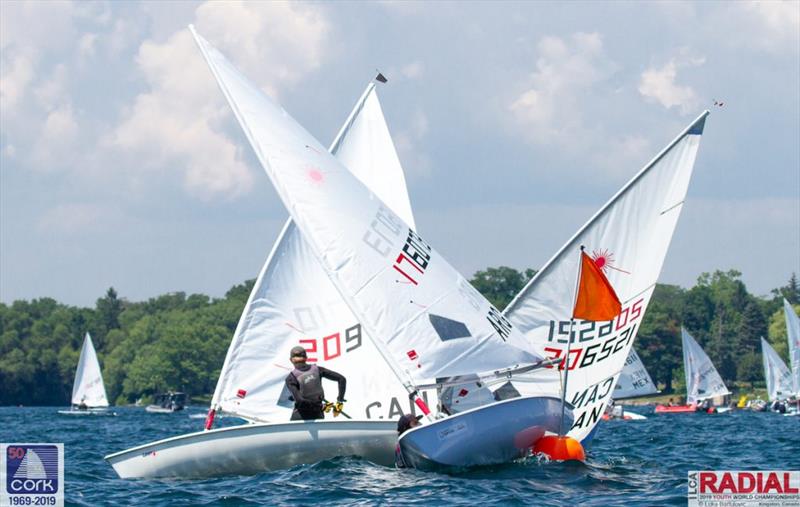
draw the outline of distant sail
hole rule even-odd
[[[613,394],[615,400],[645,396],[659,392],[636,351],[635,348],[631,348]]]
[[[340,293],[396,374],[410,391],[416,385],[433,378],[489,371],[520,364],[539,363],[543,358],[529,350],[528,341],[421,237],[399,216],[334,158],[300,125],[237,70],[212,46],[193,31],[196,40],[261,163],[307,242]]]
[[[289,218],[257,279],[233,337],[212,401],[211,407],[252,420],[271,421],[288,419],[293,406],[284,380],[291,368],[288,358],[290,349],[297,345],[305,346],[312,362],[343,373],[347,378],[347,413],[356,418],[395,418],[414,409],[406,393],[330,280],[293,222]],[[371,82],[359,100],[329,149],[354,174],[410,225],[414,222],[404,176],[374,86]]]
[[[800,395],[800,319],[790,303],[785,298],[783,301],[789,348],[790,363],[792,374],[793,390],[796,395]]]
[[[547,263],[507,307],[504,314],[535,346],[538,353],[561,359],[566,352],[578,267],[580,246],[584,245],[598,267],[603,270],[622,303],[622,314],[610,322],[575,321],[571,340],[567,400],[574,405],[575,421],[568,435],[581,441],[588,436],[600,420],[606,404],[613,396],[616,383],[640,327],[660,272],[685,199],[708,112],[706,110],[612,197]],[[558,394],[561,390],[559,376],[549,370],[512,382],[521,394]]]
[[[686,330],[682,328],[682,342],[687,394],[687,404],[694,404],[703,400],[730,394],[721,377],[708,356],[696,341]]]
[[[770,401],[780,400],[784,400],[790,397],[793,393],[792,375],[786,365],[777,353],[762,336],[761,341],[763,362],[768,396]]]
[[[84,404],[88,407],[109,407],[98,359],[89,333],[87,332],[83,343],[74,381],[71,404],[76,405]]]

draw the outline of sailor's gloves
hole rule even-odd
[[[343,411],[343,402],[341,401],[337,401],[333,406],[333,416],[336,417],[340,415]]]

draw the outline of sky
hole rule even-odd
[[[4,2],[0,2],[0,302],[48,297],[73,305],[90,306],[112,286],[123,297],[135,302],[176,290],[219,297],[234,285],[256,276],[288,215],[253,154],[186,28],[190,23],[327,146],[377,68],[390,79],[378,91],[404,169],[419,232],[466,277],[488,266],[541,267],[586,220],[704,109],[710,110],[687,200],[659,281],[691,287],[703,271],[738,269],[750,291],[763,296],[800,270],[800,2],[503,2],[245,3],[233,2]]]

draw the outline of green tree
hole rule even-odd
[[[96,309],[99,315],[100,322],[108,331],[120,328],[119,317],[123,310],[123,306],[122,302],[118,297],[117,293],[112,286],[107,291],[105,297],[99,298],[96,302]]]
[[[776,300],[779,300],[784,297],[790,304],[795,305],[800,304],[800,283],[798,280],[796,273],[793,272],[790,277],[786,285],[772,290],[772,294],[774,295]]]
[[[535,270],[529,269],[524,272],[520,272],[513,268],[503,266],[495,267],[490,267],[485,270],[476,272],[470,282],[475,288],[495,306],[501,312],[522,289],[530,278],[535,274]]]
[[[762,364],[761,355],[754,352],[750,352],[738,358],[737,365],[737,380],[749,382],[752,389],[754,382],[763,380],[764,373]]]

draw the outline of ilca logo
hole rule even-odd
[[[29,497],[59,497],[44,504],[49,505],[61,504],[63,497],[63,444],[3,444],[3,490],[0,499],[2,504],[17,495],[25,495]]]

